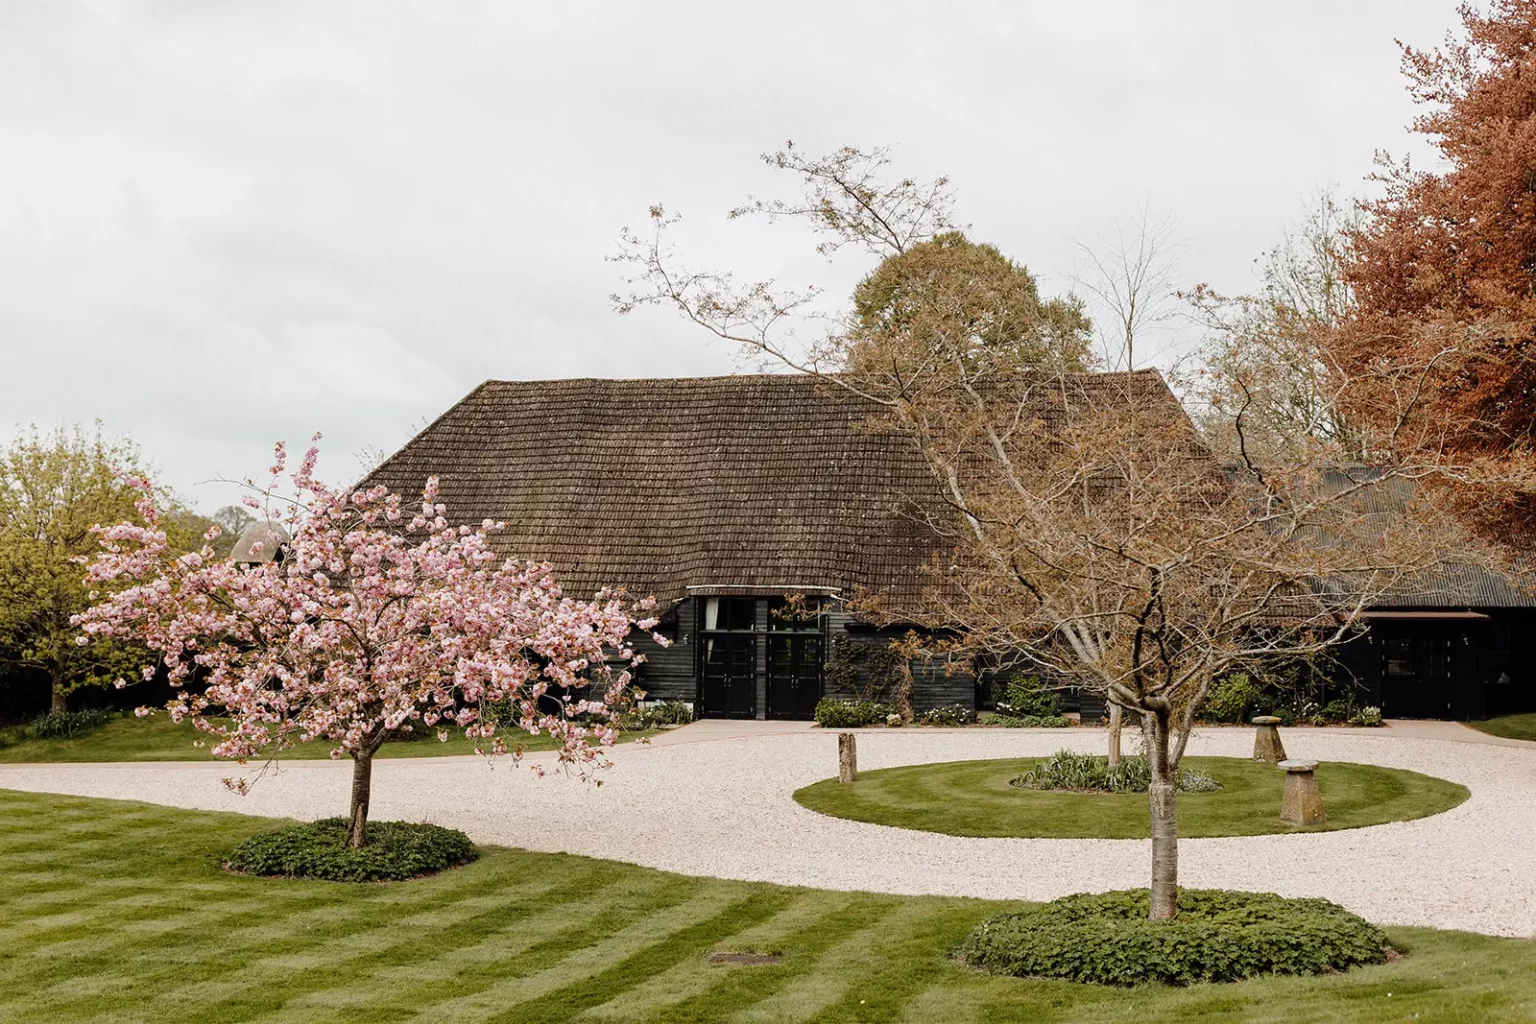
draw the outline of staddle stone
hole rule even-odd
[[[1256,727],[1253,754],[1253,759],[1275,763],[1285,760],[1287,756],[1280,738],[1278,729],[1281,719],[1275,716],[1256,716],[1251,721]]]
[[[848,732],[838,733],[839,765],[839,783],[851,783],[856,781],[857,774],[856,753],[856,741],[855,734]]]
[[[1318,762],[1311,760],[1287,759],[1279,762],[1278,766],[1286,771],[1281,813],[1281,819],[1292,824],[1307,825],[1320,823],[1327,820],[1321,796],[1316,783],[1315,772]]]

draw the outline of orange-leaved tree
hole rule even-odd
[[[1391,388],[1414,397],[1421,437],[1466,465],[1458,495],[1463,512],[1494,536],[1525,543],[1536,538],[1536,233],[1536,0],[1494,0],[1486,14],[1462,6],[1462,32],[1434,51],[1403,47],[1403,66],[1412,95],[1423,108],[1411,128],[1431,141],[1448,166],[1434,173],[1382,157],[1383,196],[1364,205],[1365,220],[1352,234],[1346,272],[1356,307],[1329,347],[1346,373],[1376,379],[1378,395]],[[1376,402],[1374,419],[1380,428],[1383,403]]]

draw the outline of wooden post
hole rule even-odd
[[[1109,715],[1107,765],[1112,768],[1118,765],[1121,759],[1122,747],[1121,739],[1122,735],[1122,709],[1120,705],[1111,703],[1109,707]]]
[[[856,751],[856,739],[855,734],[848,732],[838,733],[839,771],[839,783],[851,783],[856,781],[857,774]]]
[[[1278,732],[1278,726],[1282,719],[1275,716],[1259,716],[1252,719],[1252,723],[1256,726],[1253,754],[1253,760],[1277,763],[1285,760],[1287,756]]]
[[[1281,812],[1281,819],[1292,824],[1307,825],[1320,823],[1326,820],[1325,810],[1315,779],[1315,772],[1318,762],[1307,760],[1283,760],[1278,764],[1286,773]]]

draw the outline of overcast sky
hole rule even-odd
[[[323,476],[351,478],[363,447],[394,448],[483,379],[731,373],[735,354],[658,311],[617,318],[606,297],[621,284],[610,255],[622,226],[640,224],[653,201],[685,214],[683,240],[696,260],[848,291],[863,265],[821,263],[794,229],[722,220],[742,195],[788,187],[754,158],[791,137],[812,153],[846,144],[895,146],[901,173],[953,177],[962,221],[1038,274],[1047,293],[1071,287],[1077,240],[1091,242],[1134,218],[1144,203],[1175,218],[1184,247],[1178,278],[1236,291],[1251,285],[1252,262],[1321,185],[1359,194],[1376,148],[1404,151],[1411,114],[1393,38],[1433,46],[1456,21],[1451,0],[1295,0],[1282,4],[1004,0],[993,2],[560,3],[229,0],[0,0],[0,425],[99,420],[138,441],[171,484],[206,512],[237,497],[232,488],[199,482],[262,472],[273,440],[326,433]]]

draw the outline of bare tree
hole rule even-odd
[[[827,333],[805,354],[787,344],[781,327],[797,303],[765,284],[732,291],[727,275],[688,273],[676,268],[659,231],[646,242],[627,232],[619,259],[633,268],[632,293],[615,301],[622,312],[652,304],[672,307],[707,330],[858,395],[869,403],[878,428],[898,431],[921,455],[933,473],[934,489],[932,523],[954,550],[935,567],[936,608],[887,610],[893,617],[959,630],[956,648],[973,655],[1025,655],[1138,716],[1152,775],[1152,917],[1175,915],[1178,853],[1175,780],[1197,710],[1212,681],[1226,673],[1319,654],[1355,635],[1363,611],[1443,558],[1457,531],[1429,499],[1411,501],[1413,514],[1381,518],[1373,491],[1406,492],[1438,467],[1387,455],[1374,467],[1340,475],[1334,468],[1339,450],[1325,438],[1299,438],[1285,464],[1224,466],[1212,456],[1159,373],[1150,371],[1094,375],[994,362],[962,342],[964,304],[951,281],[927,302],[922,278],[905,281],[911,312],[890,328],[904,333],[896,348],[929,353],[899,374],[825,370],[846,365],[847,334]],[[881,251],[922,233],[929,186],[905,180],[884,188],[871,182],[880,155],[844,149],[829,159],[795,165],[816,201],[777,209],[778,216],[802,216],[823,233]],[[829,169],[863,184],[857,197],[827,187]],[[1412,406],[1411,381],[1395,400]]]
[[[370,443],[357,450],[353,454],[362,472],[365,476],[378,468],[394,454],[395,449],[387,449],[379,445]],[[419,416],[409,429],[409,436],[413,437],[428,427],[431,421],[427,415]]]
[[[1138,345],[1148,333],[1178,316],[1173,277],[1181,244],[1177,241],[1172,217],[1154,214],[1146,202],[1131,225],[1117,225],[1114,238],[1101,238],[1096,246],[1076,242],[1081,258],[1075,282],[1100,302],[1105,363],[1113,369],[1135,370]]]
[[[1321,190],[1308,203],[1300,219],[1286,229],[1281,242],[1258,259],[1259,287],[1256,293],[1227,297],[1202,284],[1182,295],[1194,320],[1209,332],[1199,355],[1204,370],[1190,394],[1202,411],[1197,415],[1208,441],[1221,452],[1236,453],[1238,441],[1235,431],[1240,425],[1248,454],[1261,458],[1285,457],[1279,450],[1296,438],[1319,437],[1339,444],[1351,459],[1365,458],[1362,431],[1350,421],[1341,392],[1354,382],[1335,356],[1332,340],[1354,309],[1354,296],[1345,276],[1348,234],[1358,226],[1358,215],[1339,204],[1330,190]]]

